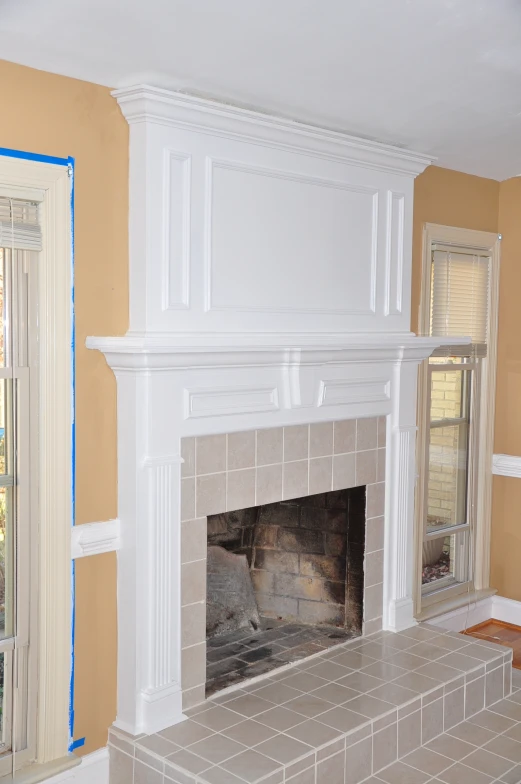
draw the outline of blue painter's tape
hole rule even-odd
[[[77,740],[71,743],[69,747],[69,751],[72,752],[78,748],[79,748],[85,745],[86,738],[84,737],[82,738]]]
[[[0,148],[0,155],[3,156],[13,157],[19,159],[35,161],[57,165],[68,166],[72,158],[63,158],[45,155],[23,151],[6,148]]]
[[[75,416],[75,288],[74,279],[75,245],[74,237],[75,233],[75,158],[69,157],[66,162],[70,172],[71,189],[70,198],[71,222],[71,317],[72,324],[71,335],[72,398],[71,405],[72,409],[71,414],[72,429],[71,434],[72,469],[71,517],[72,525],[75,526],[75,504],[76,470]],[[72,750],[83,744],[85,740],[73,742],[75,713],[74,706],[75,648],[76,613],[75,608],[75,564],[73,560],[72,565],[72,584],[71,588],[72,594],[72,616],[71,623],[72,629],[71,652],[71,671],[69,705],[69,736]]]

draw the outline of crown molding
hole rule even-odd
[[[435,160],[431,157],[397,147],[259,112],[148,85],[138,85],[119,89],[112,92],[129,124],[148,122],[161,124],[215,134],[268,146],[294,150],[343,162],[415,177]]]
[[[494,454],[493,459],[492,474],[497,475],[511,477],[521,478],[521,456],[516,456],[504,454]]]
[[[120,522],[117,518],[104,522],[99,522],[77,525],[72,528],[71,541],[71,555],[73,559],[115,551],[119,549],[120,545]]]

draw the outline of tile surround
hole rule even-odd
[[[189,648],[205,643],[204,612],[199,605],[206,603],[206,579],[200,579],[206,567],[206,539],[205,528],[207,515],[366,484],[367,488],[366,533],[369,544],[366,554],[368,579],[365,584],[364,599],[365,612],[364,635],[381,630],[383,606],[383,524],[385,484],[382,478],[385,459],[386,417],[373,418],[320,423],[181,439],[181,453],[183,458],[181,503],[182,523],[182,612],[186,618],[194,610],[194,618],[182,628],[183,659],[190,660]],[[190,666],[189,683],[183,673],[183,710],[204,700],[205,671],[199,672],[199,682],[194,683],[194,667]]]
[[[189,711],[189,719],[156,735],[132,738],[117,730],[110,731],[111,784],[336,784],[473,784],[497,782],[521,784],[521,691],[516,685],[512,694],[503,694],[504,680],[497,675],[511,668],[511,651],[489,645],[467,657],[468,637],[423,626],[400,634],[380,632],[365,640],[359,638],[320,655],[314,661],[289,667],[234,693],[224,694]],[[427,690],[420,686],[403,695],[399,705],[383,700],[385,686],[392,687],[399,679],[399,670],[387,669],[386,651],[418,649],[426,653],[422,632],[430,632],[429,645],[450,651],[454,641],[462,655],[449,681],[446,670],[438,671]],[[497,698],[487,709],[478,712],[452,726],[455,701],[466,704],[465,692],[483,677],[486,691]],[[358,697],[346,692],[343,704],[330,703],[331,697],[349,677]],[[364,676],[369,668],[387,677]],[[451,656],[446,651],[441,660]],[[425,657],[425,667],[432,661]]]

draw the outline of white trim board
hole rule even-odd
[[[428,623],[458,632],[488,620],[492,619],[521,626],[521,602],[495,595],[457,608],[435,618],[429,619]]]
[[[120,520],[118,518],[107,521],[91,523],[73,526],[71,534],[71,557],[73,559],[115,551],[119,549],[120,545]]]
[[[44,780],[46,784],[109,784],[109,755],[108,748],[105,747],[82,757],[80,764],[71,769]]]
[[[521,478],[521,456],[516,456],[504,454],[493,454],[492,473],[496,475]]]

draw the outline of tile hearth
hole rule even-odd
[[[521,680],[515,671],[512,691],[511,651],[425,624],[399,633],[379,632],[363,639],[357,638],[214,697],[187,711],[188,720],[153,735],[132,737],[116,729],[110,731],[111,784],[383,784],[521,784]]]

